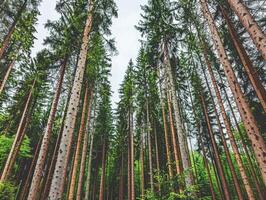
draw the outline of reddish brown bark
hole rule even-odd
[[[169,117],[171,132],[171,136],[174,152],[175,163],[176,169],[176,173],[179,174],[181,173],[180,165],[179,162],[180,162],[179,158],[178,154],[179,155],[177,147],[177,142],[176,142],[177,140],[176,135],[173,119],[172,111],[171,98],[169,94],[167,92],[168,107]]]
[[[88,85],[86,82],[83,106],[82,113],[79,130],[77,142],[76,149],[74,157],[74,161],[73,165],[71,178],[70,183],[69,193],[68,198],[70,200],[74,199],[75,191],[75,187],[77,175],[78,166],[81,154],[80,156],[80,154],[82,143],[83,136],[84,134],[84,130],[86,125],[85,120],[86,122],[86,114],[88,102]]]
[[[237,195],[239,200],[243,200],[243,196],[241,190],[239,181],[238,181],[236,172],[231,158],[230,154],[225,137],[223,131],[222,127],[216,106],[212,93],[206,74],[203,68],[202,69],[207,87],[210,95],[211,101],[213,105],[215,115],[218,125],[222,142],[225,152],[226,159],[228,163],[229,168],[232,175],[234,186],[236,190]]]
[[[88,142],[88,137],[90,125],[91,115],[91,111],[92,107],[93,97],[94,90],[92,87],[91,91],[89,105],[87,114],[87,118],[85,134],[83,141],[82,155],[81,158],[79,174],[78,185],[77,191],[76,200],[80,200],[81,198],[82,188],[83,184],[83,179],[85,171],[86,158]]]
[[[250,36],[257,48],[261,53],[265,61],[266,59],[266,36],[263,32],[259,25],[256,22],[246,7],[241,1],[242,0],[228,0],[228,4],[229,3],[231,8],[232,8],[239,18],[241,22],[248,32]]]
[[[100,182],[99,200],[103,200],[104,198],[104,194],[105,186],[104,188],[105,182],[105,176],[106,160],[106,142],[105,140],[107,139],[104,139],[102,151],[102,170]]]
[[[142,199],[145,198],[145,174],[144,161],[145,163],[144,158],[144,134],[142,129],[141,140],[141,147],[140,151],[141,167],[141,197]]]
[[[251,186],[242,161],[241,156],[236,143],[235,140],[234,136],[231,130],[230,124],[226,114],[225,108],[223,104],[221,95],[217,85],[216,80],[214,74],[212,70],[211,64],[208,58],[207,54],[207,50],[205,44],[204,47],[204,55],[205,59],[208,69],[210,76],[211,76],[212,84],[214,88],[218,102],[218,104],[221,110],[223,119],[226,129],[227,134],[228,134],[233,151],[237,162],[244,185],[249,198],[250,199],[255,199],[254,196]],[[203,73],[205,73],[204,70],[203,68]]]
[[[6,162],[4,168],[0,181],[6,181],[8,178],[10,174],[14,164],[25,134],[25,130],[26,128],[24,123],[25,123],[27,116],[28,111],[30,106],[31,98],[32,100],[33,91],[35,86],[36,80],[34,80],[27,98],[21,118],[16,134],[10,151]]]
[[[238,109],[246,130],[249,138],[252,144],[256,158],[258,162],[263,179],[266,185],[266,145],[260,132],[254,117],[250,108],[246,100],[235,75],[230,62],[229,61],[217,29],[215,25],[214,21],[210,13],[207,5],[206,0],[201,0],[202,10],[207,21],[209,26],[216,49],[218,53],[221,64],[224,66],[224,70],[230,86],[233,95],[236,101]]]
[[[40,186],[40,182],[42,177],[42,173],[45,165],[45,162],[48,151],[49,142],[51,137],[53,124],[57,110],[57,108],[61,92],[67,61],[67,57],[66,56],[60,68],[58,80],[56,87],[50,112],[43,138],[42,142],[41,147],[35,169],[29,192],[28,198],[31,199],[36,199],[36,197],[40,192],[39,190]]]
[[[0,88],[0,95],[1,95],[5,86],[7,81],[12,69],[13,69],[14,65],[16,60],[14,58],[10,64],[9,63],[8,69],[4,77],[3,81],[1,81]]]
[[[228,27],[228,29],[234,45],[240,58],[241,62],[244,67],[245,70],[258,97],[265,112],[266,112],[266,91],[261,82],[257,72],[254,68],[252,63],[244,48],[244,47],[238,37],[237,33],[232,24],[226,12],[221,5],[220,8],[224,17],[225,20]]]
[[[27,4],[27,0],[24,0],[24,1],[16,16],[14,21],[9,29],[8,33],[5,37],[1,46],[0,51],[0,61],[3,57],[3,55],[7,48],[9,44],[16,27],[17,24],[21,16],[26,8]]]
[[[222,166],[218,151],[218,149],[214,136],[210,122],[206,105],[204,98],[202,94],[200,94],[201,102],[203,109],[208,128],[208,132],[211,139],[212,149],[213,149],[214,157],[217,167],[218,172],[220,177],[223,190],[224,194],[226,200],[231,200],[230,195],[227,183]]]
[[[88,52],[89,41],[89,37],[92,27],[93,19],[93,15],[94,1],[88,0],[88,14],[86,22],[84,29],[81,48],[78,61],[70,99],[64,127],[62,137],[60,143],[58,158],[56,162],[55,171],[50,189],[49,196],[50,200],[57,200],[61,198],[63,194],[65,182],[65,177],[70,154],[71,147],[74,130],[76,122],[76,118],[77,114],[81,91],[83,78],[85,70],[86,64],[86,60]]]

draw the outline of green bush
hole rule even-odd
[[[0,199],[3,200],[13,200],[15,199],[16,191],[16,187],[10,183],[6,182],[2,183],[0,183]]]

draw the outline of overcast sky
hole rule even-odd
[[[118,102],[119,99],[118,94],[118,90],[123,79],[126,68],[130,59],[135,60],[140,46],[139,40],[140,38],[140,34],[134,27],[139,21],[141,12],[140,5],[144,5],[148,0],[115,0],[117,4],[118,8],[118,18],[114,19],[112,29],[113,37],[115,37],[116,42],[116,46],[118,50],[119,54],[112,58],[112,76],[110,80],[112,87],[113,95],[112,99],[113,103]],[[37,39],[35,42],[33,50],[33,57],[39,51],[43,48],[43,39],[48,36],[48,32],[44,28],[44,24],[48,19],[55,20],[59,18],[59,16],[54,9],[55,8],[56,0],[45,0],[41,3],[40,10],[41,16],[40,14],[38,21],[36,37]]]

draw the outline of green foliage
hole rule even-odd
[[[3,200],[15,200],[16,191],[16,187],[10,183],[8,182],[0,182],[0,199]]]
[[[14,142],[14,137],[8,137],[4,135],[0,135],[0,164],[1,168],[3,166],[5,161],[12,146],[13,140]],[[30,139],[26,136],[23,141],[19,152],[18,158],[27,158],[31,157],[31,150],[30,143]]]

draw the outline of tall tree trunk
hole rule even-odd
[[[25,183],[23,185],[22,191],[20,193],[20,200],[21,200],[25,199],[28,192],[30,181],[30,180],[33,175],[34,166],[36,166],[37,159],[41,144],[41,138],[40,138],[37,145],[36,144],[34,156],[31,162],[30,168],[29,168],[28,172],[29,172],[26,179]]]
[[[106,159],[106,138],[104,138],[102,153],[102,172],[100,180],[100,187],[99,196],[99,200],[103,200],[104,198],[104,190],[105,188],[104,186],[105,182],[104,184],[105,180],[105,175]]]
[[[47,174],[46,179],[44,183],[44,188],[42,192],[42,200],[46,200],[49,193],[50,185],[52,180],[52,176],[54,171],[56,161],[58,152],[59,150],[60,141],[61,139],[64,126],[65,116],[66,118],[67,106],[69,101],[69,97],[68,100],[65,105],[64,108],[62,116],[61,126],[58,134],[57,137],[54,149],[53,150],[53,154],[51,160],[51,161]]]
[[[85,198],[83,199],[88,200],[89,198],[90,185],[91,179],[91,169],[92,171],[91,167],[92,157],[94,141],[95,128],[96,118],[95,120],[96,116],[96,99],[97,99],[95,95],[94,107],[93,118],[92,131],[91,129],[90,143],[88,159],[89,159],[88,162],[88,174],[86,180],[86,185]]]
[[[88,137],[90,126],[91,117],[91,113],[93,98],[93,96],[94,90],[92,86],[91,91],[89,105],[87,115],[87,120],[85,134],[83,141],[82,155],[81,158],[79,174],[78,185],[77,191],[76,200],[80,200],[81,199],[83,182],[82,182],[85,170],[86,158],[88,142]]]
[[[224,170],[223,170],[221,161],[219,155],[217,146],[212,129],[210,122],[206,105],[204,98],[202,94],[200,94],[201,102],[203,109],[204,113],[208,128],[209,135],[211,139],[212,149],[213,147],[214,157],[217,165],[217,169],[221,180],[223,190],[225,197],[226,200],[231,200],[229,190],[224,173]]]
[[[141,137],[141,145],[140,143],[141,147],[140,151],[141,167],[141,199],[144,199],[145,197],[145,174],[144,161],[145,163],[144,154],[144,133],[142,128]]]
[[[223,131],[223,130],[218,113],[217,109],[216,108],[216,104],[214,100],[210,86],[205,72],[202,67],[202,69],[203,73],[210,97],[214,110],[216,121],[217,121],[220,134],[225,153],[226,159],[228,163],[229,168],[232,175],[234,186],[236,190],[237,195],[239,200],[243,200],[243,196],[241,190],[239,180],[238,182],[236,171],[233,164],[229,150],[227,144]]]
[[[154,192],[154,187],[153,172],[153,168],[152,151],[152,145],[151,136],[150,131],[151,133],[151,128],[149,116],[149,105],[147,100],[146,103],[146,114],[147,122],[146,120],[147,134],[148,150],[149,167],[149,172],[150,182],[151,192]]]
[[[227,77],[230,87],[237,104],[238,108],[249,138],[251,141],[254,152],[259,165],[262,176],[265,184],[266,184],[266,145],[260,132],[254,117],[250,108],[248,104],[245,99],[244,95],[239,85],[231,65],[228,59],[223,45],[217,29],[215,25],[214,21],[210,13],[207,5],[206,0],[201,0],[202,10],[207,21],[209,25],[210,30],[212,34],[213,40],[219,56],[220,62],[223,64],[225,73]]]
[[[266,112],[266,91],[261,82],[257,72],[256,71],[253,66],[251,61],[244,48],[241,42],[238,37],[237,33],[232,24],[226,12],[222,6],[218,6],[221,10],[225,20],[228,27],[229,32],[235,47],[240,58],[241,62],[245,69],[253,87],[258,97],[265,112]]]
[[[173,143],[174,154],[176,170],[176,173],[179,174],[181,173],[180,165],[179,162],[180,162],[178,150],[176,134],[174,124],[173,116],[172,111],[171,98],[168,92],[167,93],[168,106],[169,118],[171,131],[172,145]]]
[[[199,143],[201,147],[203,155],[204,164],[206,168],[208,176],[210,187],[212,198],[214,200],[218,199],[216,197],[216,195],[214,189],[211,175],[209,165],[207,158],[205,149],[201,139],[201,135],[199,135]],[[199,134],[201,134],[200,132]]]
[[[121,166],[120,180],[119,189],[119,200],[124,200],[124,155],[122,151]]]
[[[163,121],[164,135],[165,141],[166,153],[167,159],[167,163],[168,171],[170,179],[174,178],[173,177],[172,163],[171,158],[171,151],[169,142],[168,129],[167,120],[165,111],[165,107],[164,100],[162,96],[162,91],[161,82],[159,86],[160,87],[160,91],[161,97],[160,97],[162,113]],[[160,77],[160,73],[158,68],[158,77]]]
[[[70,181],[70,185],[68,198],[69,200],[73,200],[74,198],[75,192],[75,188],[77,176],[78,169],[80,158],[82,141],[86,124],[86,117],[88,101],[88,85],[86,82],[83,106],[81,119],[80,121],[80,125],[79,129],[77,142],[73,165],[71,178]]]
[[[41,145],[41,147],[35,169],[29,192],[28,198],[31,199],[36,199],[37,195],[40,193],[39,189],[42,176],[42,174],[45,164],[45,162],[48,151],[49,142],[51,137],[53,124],[57,110],[57,108],[61,92],[63,82],[64,78],[65,70],[67,62],[67,55],[64,59],[60,69],[59,74],[58,81],[56,87],[50,112],[45,131],[44,132],[43,139]]]
[[[204,145],[203,144],[201,135],[202,135],[201,127],[199,122],[195,111],[195,107],[193,101],[190,88],[189,89],[189,93],[192,107],[192,111],[196,122],[197,131],[199,135],[198,140],[199,147],[202,149],[204,163],[206,168],[209,181],[211,193],[212,195],[212,199],[215,200],[217,199],[216,196],[212,180],[211,172],[210,171],[209,164],[207,158],[207,156]],[[197,176],[196,172],[195,175]],[[195,164],[195,161],[194,162]],[[217,181],[218,183],[218,180]],[[197,183],[198,185],[198,182]]]
[[[6,162],[4,168],[0,181],[2,182],[7,180],[10,174],[16,159],[18,153],[22,142],[25,134],[25,131],[22,130],[26,128],[25,125],[25,121],[27,117],[28,109],[29,111],[30,103],[32,98],[34,87],[35,87],[36,79],[35,79],[31,87],[31,89],[28,95],[26,103],[24,107],[23,113],[21,117],[21,118],[16,134],[10,151]]]
[[[27,1],[29,0],[24,0],[24,1],[15,18],[11,26],[8,31],[8,33],[5,37],[0,48],[0,61],[3,57],[3,55],[7,48],[9,44],[13,34],[15,30],[15,28],[19,20],[27,6]]]
[[[225,108],[223,104],[221,95],[218,88],[214,74],[212,70],[212,68],[207,55],[207,50],[205,44],[204,47],[204,55],[205,59],[212,82],[216,95],[220,109],[221,109],[223,120],[225,125],[226,131],[229,137],[230,142],[237,162],[244,185],[249,198],[250,199],[255,199],[254,196],[251,186],[242,161],[241,156],[236,143],[235,140],[235,139],[231,130],[230,124],[226,114]],[[205,76],[206,77],[204,69],[202,69]]]
[[[262,30],[251,15],[247,8],[246,7],[241,1],[242,0],[228,0],[228,4],[229,3],[231,8],[232,8],[239,18],[241,22],[248,32],[250,36],[257,48],[261,53],[264,59],[266,60],[266,36],[263,32]]]
[[[16,59],[14,58],[11,62],[8,67],[8,69],[5,75],[3,80],[0,85],[0,95],[1,95],[8,79],[12,69],[13,69]]]
[[[160,166],[159,155],[158,140],[158,134],[156,125],[154,122],[154,130],[155,146],[155,150],[156,164],[157,172],[157,176],[160,176]],[[161,193],[161,185],[159,181],[158,183],[158,189],[160,195]]]
[[[88,16],[84,30],[81,48],[74,81],[73,85],[69,104],[62,136],[60,144],[59,152],[58,157],[56,164],[49,195],[50,200],[56,200],[62,198],[62,192],[64,187],[66,170],[67,170],[66,166],[68,165],[69,156],[76,119],[82,84],[85,69],[88,47],[89,39],[89,35],[91,31],[92,25],[93,14],[92,13],[94,5],[94,1],[89,0],[88,3],[89,4],[88,9]]]
[[[181,118],[180,111],[178,103],[175,85],[171,67],[170,59],[168,50],[168,46],[165,41],[164,45],[164,62],[168,78],[171,97],[173,104],[174,114],[177,131],[178,139],[179,146],[181,155],[182,165],[185,171],[189,170],[189,155],[187,151],[186,150],[186,140],[184,132]],[[186,184],[188,185],[192,185],[193,181],[192,180],[191,172],[186,177]]]
[[[127,171],[128,186],[127,184],[128,188],[128,200],[131,200],[132,195],[131,194],[131,137],[129,133],[128,135],[128,157],[127,155],[128,159],[127,158],[128,162],[127,163],[128,167],[127,165],[128,171],[127,169],[128,173]]]
[[[131,156],[131,199],[134,200],[135,200],[135,179],[134,175],[135,177],[134,168],[134,157],[135,159],[134,154],[134,127],[132,126],[134,126],[133,122],[134,124],[133,117],[133,109],[131,106],[130,113],[130,135],[131,139],[130,140],[131,144],[130,146],[131,154],[130,158]]]
[[[226,100],[229,106],[233,119],[234,122],[236,126],[238,132],[240,136],[242,147],[243,145],[244,152],[247,158],[247,161],[248,167],[251,173],[252,177],[254,180],[255,186],[258,193],[259,199],[262,200],[264,199],[263,191],[261,190],[263,190],[260,186],[259,181],[257,175],[255,171],[255,168],[258,166],[254,166],[251,160],[251,157],[250,152],[248,148],[245,143],[242,131],[240,128],[235,115],[234,110],[229,99],[227,92],[223,86],[223,91],[226,98]],[[221,81],[221,76],[220,79]],[[219,75],[220,77],[220,74]]]

